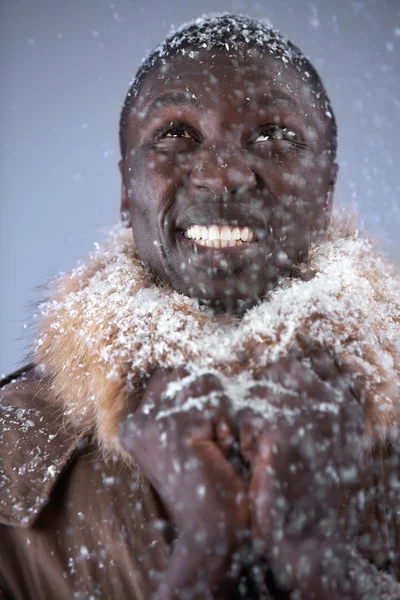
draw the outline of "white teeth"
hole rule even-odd
[[[240,240],[241,236],[240,233],[240,229],[237,227],[236,227],[232,229],[231,234],[231,239],[234,240]]]
[[[212,225],[208,227],[206,226],[194,225],[186,230],[184,234],[186,238],[194,240],[198,244],[202,246],[215,247],[233,247],[238,245],[242,245],[243,242],[251,242],[255,240],[255,235],[252,229],[248,227],[236,227]]]
[[[212,225],[209,229],[209,238],[210,240],[214,240],[219,239],[219,229],[217,225]]]
[[[203,226],[202,229],[202,234],[201,236],[203,240],[207,240],[209,236],[209,232],[207,227]]]
[[[230,241],[231,239],[231,230],[229,227],[225,226],[220,230],[220,239],[226,241]]]
[[[194,232],[193,233],[193,238],[196,239],[200,239],[202,236],[202,227],[197,225],[196,224],[193,228]]]

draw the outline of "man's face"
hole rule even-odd
[[[188,51],[185,55],[179,54],[153,70],[146,76],[128,123],[126,134],[127,146],[126,156],[121,160],[122,194],[121,211],[129,215],[139,256],[161,280],[182,293],[229,311],[237,311],[253,304],[263,297],[307,250],[310,244],[326,226],[330,208],[330,197],[336,174],[336,165],[329,160],[329,126],[322,103],[310,86],[305,75],[281,60],[255,49],[241,53],[217,50]]]

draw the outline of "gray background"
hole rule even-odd
[[[39,288],[58,272],[68,270],[93,247],[93,242],[103,240],[105,232],[119,217],[119,194],[117,128],[120,106],[129,83],[142,57],[168,33],[171,26],[211,11],[245,12],[254,17],[267,17],[306,52],[320,71],[332,98],[339,124],[341,173],[336,196],[337,202],[357,208],[362,224],[376,234],[392,257],[400,256],[399,152],[400,140],[400,0],[320,0],[311,2],[300,0],[263,0],[252,2],[237,0],[177,0],[168,2],[124,0],[0,0],[0,60],[1,82],[0,109],[0,373],[6,373],[20,363],[27,347],[30,316],[42,292]]]

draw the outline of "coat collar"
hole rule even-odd
[[[146,379],[155,368],[175,368],[183,364],[194,372],[213,372],[232,381],[235,377],[251,379],[261,378],[266,366],[294,349],[300,357],[305,347],[325,348],[334,353],[364,385],[367,428],[372,443],[399,431],[400,415],[400,283],[383,257],[369,240],[348,223],[340,219],[332,222],[324,240],[311,249],[306,263],[296,266],[296,276],[283,281],[260,305],[249,310],[241,320],[217,317],[190,299],[165,286],[158,285],[144,267],[137,255],[131,231],[116,227],[105,246],[100,247],[74,270],[56,281],[50,291],[50,298],[38,311],[40,323],[34,359],[43,369],[50,384],[49,393],[54,404],[59,405],[65,417],[95,433],[100,444],[108,451],[123,453],[118,441],[118,427],[127,411],[127,405],[140,398]]]
[[[4,524],[26,528],[31,526],[48,503],[54,486],[85,440],[85,436],[77,434],[71,426],[63,427],[60,408],[54,407],[46,400],[44,382],[35,369],[31,367],[14,374],[0,382],[0,524]]]

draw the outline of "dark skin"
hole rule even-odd
[[[185,385],[186,370],[178,369],[168,373],[157,371],[150,380],[143,400],[137,411],[127,419],[121,428],[120,438],[127,451],[132,454],[143,472],[159,495],[177,532],[177,538],[168,571],[153,600],[180,598],[187,590],[192,598],[224,598],[231,587],[228,574],[233,558],[249,540],[249,511],[247,490],[241,476],[226,458],[233,441],[229,400],[225,395],[221,384],[215,376],[203,376]],[[180,409],[188,398],[211,397],[212,393],[216,402],[206,401],[203,411],[194,410],[186,411]],[[169,384],[182,382],[182,389],[169,398],[164,396]]]
[[[146,76],[128,123],[126,156],[119,162],[122,179],[121,214],[132,227],[138,254],[158,280],[221,311],[240,312],[261,300],[306,255],[311,242],[319,239],[328,224],[337,167],[330,157],[330,128],[322,105],[302,72],[267,53],[249,48],[242,53],[198,51],[195,60],[178,54]],[[160,496],[176,529],[177,539],[169,568],[155,598],[180,598],[185,590],[194,598],[228,597],[230,587],[229,568],[240,561],[246,549],[269,563],[277,595],[301,590],[303,598],[347,598],[340,585],[344,578],[341,567],[329,574],[321,557],[321,546],[340,557],[345,555],[337,509],[352,484],[317,476],[327,468],[339,470],[353,465],[352,451],[362,435],[362,412],[351,391],[351,383],[340,372],[333,357],[327,354],[304,366],[295,355],[270,367],[249,395],[277,408],[277,419],[273,422],[250,411],[233,415],[230,402],[217,378],[208,377],[185,384],[186,370],[154,371],[140,407],[122,426],[120,438]],[[201,247],[183,234],[192,225],[209,225],[250,227],[256,239],[237,247],[219,248]],[[204,410],[180,410],[187,399],[199,396],[209,398]],[[316,466],[294,434],[304,428],[308,445],[321,461]],[[334,408],[316,417],[310,406],[322,402]],[[273,379],[290,391],[276,396],[267,384]],[[171,382],[181,383],[183,388],[170,399],[164,396]],[[299,505],[306,517],[297,529],[288,526],[298,515]],[[332,515],[335,535],[326,533],[325,515]],[[287,408],[294,411],[295,419],[285,418]],[[167,407],[174,408],[167,418],[162,412]],[[291,477],[293,469],[302,474],[300,479]],[[298,557],[306,556],[307,569]]]
[[[227,311],[239,312],[255,303],[274,287],[279,277],[290,274],[292,265],[307,252],[310,242],[318,237],[326,227],[330,212],[337,167],[329,155],[329,124],[321,102],[296,68],[276,59],[267,52],[249,49],[241,55],[222,51],[199,51],[195,59],[180,55],[170,59],[164,67],[157,67],[145,78],[126,131],[127,151],[120,163],[122,182],[121,211],[131,224],[139,255],[158,278],[180,292]],[[191,226],[211,224],[250,227],[257,239],[238,248],[201,248],[182,234]]]
[[[282,359],[267,369],[263,377],[250,388],[250,399],[262,399],[273,411],[273,417],[255,413],[249,408],[235,414],[219,380],[216,376],[189,377],[183,368],[166,373],[158,369],[151,378],[140,406],[121,426],[120,439],[159,495],[176,530],[176,540],[168,571],[152,600],[189,598],[231,598],[235,583],[231,574],[247,563],[266,565],[263,582],[276,599],[286,599],[294,592],[301,592],[301,598],[361,599],[356,582],[348,579],[348,568],[358,569],[346,540],[351,536],[352,524],[360,518],[361,510],[354,490],[361,478],[366,483],[368,467],[357,461],[355,449],[361,442],[363,431],[363,412],[353,394],[351,385],[334,360],[325,353],[318,353],[305,363],[293,357]],[[168,394],[168,387],[172,382],[176,393]],[[262,598],[261,591],[250,597]]]

